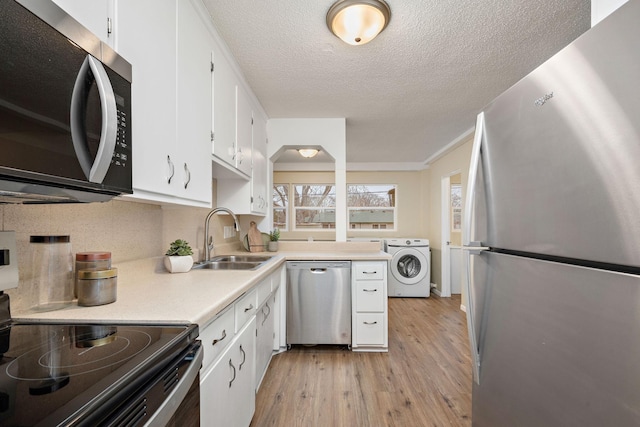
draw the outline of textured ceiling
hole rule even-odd
[[[330,33],[325,23],[326,14],[333,0],[203,0],[211,14],[216,27],[237,60],[248,82],[270,118],[326,118],[345,117],[347,128],[347,162],[423,162],[473,127],[477,113],[494,98],[580,35],[590,27],[590,0],[387,0],[393,15],[387,29],[370,43],[362,46],[347,45]]]

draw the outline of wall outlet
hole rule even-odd
[[[16,245],[15,231],[0,231],[0,291],[18,287],[19,278],[18,271],[18,253]]]

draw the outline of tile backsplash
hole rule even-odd
[[[170,207],[124,200],[114,200],[104,203],[40,205],[24,205],[16,204],[0,205],[0,229],[6,231],[15,231],[19,263],[20,283],[17,289],[8,291],[12,301],[12,306],[21,309],[24,302],[23,297],[29,290],[32,266],[29,239],[31,235],[70,235],[72,253],[91,251],[108,251],[112,253],[112,263],[116,267],[119,262],[162,256],[168,247],[170,242],[178,238],[187,240],[193,248],[202,251],[204,246],[204,220],[209,209],[175,206]],[[231,239],[223,239],[223,228],[232,218],[226,216],[213,216],[211,223],[211,230],[217,247],[239,247],[239,240]]]

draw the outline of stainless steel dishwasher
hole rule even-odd
[[[350,277],[351,261],[288,261],[287,266],[287,345],[296,344],[312,345],[317,344],[351,344],[351,282]]]

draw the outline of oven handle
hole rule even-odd
[[[203,357],[203,350],[200,341],[196,341],[198,347],[184,358],[192,358],[189,366],[184,372],[183,376],[158,409],[145,424],[145,426],[162,425],[167,425],[187,395],[194,381],[199,381],[198,378],[199,371],[202,365]]]

